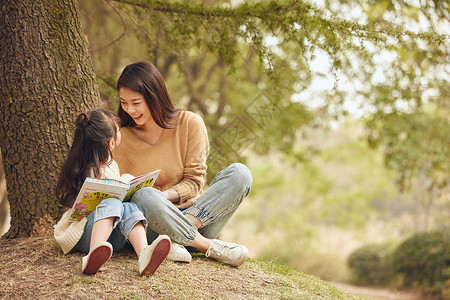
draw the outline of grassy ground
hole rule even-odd
[[[75,253],[64,256],[55,243],[51,233],[44,233],[39,236],[21,239],[0,240],[0,299],[54,299],[58,298],[97,299],[230,299],[356,299],[359,298],[315,277],[301,273],[287,267],[259,260],[249,259],[241,268],[234,268],[206,258],[201,254],[194,254],[192,263],[188,264],[165,261],[152,277],[142,277],[138,275],[136,255],[131,251],[123,251],[114,254],[110,261],[94,276],[86,276],[81,273],[81,254]]]

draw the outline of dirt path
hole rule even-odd
[[[362,297],[372,300],[417,300],[422,299],[420,293],[416,292],[399,291],[397,290],[387,289],[372,287],[366,287],[349,285],[341,283],[329,282],[333,285],[341,289]]]

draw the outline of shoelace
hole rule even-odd
[[[211,248],[210,246],[205,254],[208,258],[210,256],[211,252],[212,252],[218,256],[219,257],[224,255],[233,248],[236,246],[230,246],[213,242]]]

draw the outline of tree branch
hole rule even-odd
[[[336,31],[346,36],[355,36],[387,44],[387,37],[393,37],[399,39],[404,36],[422,39],[432,42],[442,43],[448,39],[448,35],[440,35],[433,32],[421,33],[417,33],[407,30],[400,26],[396,26],[392,24],[387,28],[376,28],[370,25],[366,25],[344,19],[330,14],[310,3],[299,0],[292,1],[284,5],[279,4],[278,1],[272,1],[266,4],[257,3],[252,5],[245,3],[232,7],[206,6],[202,4],[194,5],[187,3],[168,3],[164,1],[154,0],[110,0],[116,2],[154,11],[169,14],[187,15],[208,18],[229,18],[243,20],[242,25],[250,18],[256,18],[268,26],[276,25],[280,23],[272,22],[274,18],[279,18],[283,11],[285,16],[290,14],[289,23],[297,23],[301,22],[303,17],[308,17],[313,18],[318,26],[325,30]],[[286,28],[282,30],[290,30]]]
[[[188,60],[186,56],[183,60],[183,66],[185,78],[185,82],[188,88],[188,91],[190,95],[190,100],[192,101],[187,105],[191,108],[193,103],[197,104],[200,110],[204,116],[208,116],[208,110],[205,104],[197,97],[197,93],[194,89],[194,76],[192,70],[192,66]]]
[[[117,38],[111,42],[104,46],[97,49],[90,50],[92,51],[90,52],[95,52],[103,50],[107,48],[121,40],[125,35],[127,32],[127,25],[122,16],[118,8],[109,0],[102,0],[105,2],[109,5],[110,5],[113,10],[114,10],[119,17],[123,25],[123,31],[121,35]]]
[[[240,10],[235,8],[219,7],[211,7],[202,5],[195,5],[183,3],[168,3],[164,1],[142,0],[112,0],[117,2],[135,6],[161,12],[188,15],[193,15],[205,17],[229,17],[234,18],[238,16],[245,17],[257,17],[261,18],[267,16],[267,14],[277,14],[282,10],[287,10],[300,4],[302,4],[305,9],[310,10],[317,10],[311,4],[296,0],[286,5],[282,5],[278,4],[278,1],[273,1],[265,6],[260,4],[256,4],[251,6],[247,4],[243,4],[237,7],[242,9]]]

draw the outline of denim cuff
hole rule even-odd
[[[196,227],[193,224],[192,226],[193,228],[189,230],[188,234],[185,236],[183,236],[183,239],[179,240],[174,240],[174,242],[178,243],[178,244],[186,246],[190,246],[193,242],[196,236],[198,231]]]
[[[94,212],[95,213],[94,218],[94,223],[100,220],[112,217],[115,217],[113,228],[115,228],[120,220],[120,217],[122,213],[122,209],[120,207],[108,205],[100,205],[98,206],[97,206]]]
[[[203,227],[204,226],[211,224],[214,220],[214,218],[213,218],[209,215],[207,210],[204,210],[194,205],[188,208],[183,211],[184,214],[189,214],[195,217],[201,221]]]
[[[121,230],[124,235],[128,240],[128,236],[131,231],[138,222],[142,222],[143,225],[145,230],[147,229],[148,223],[146,219],[141,211],[135,211],[128,217],[121,222]]]

